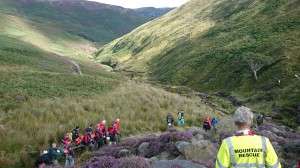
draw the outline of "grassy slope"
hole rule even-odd
[[[189,3],[152,22],[145,24],[127,35],[108,44],[99,51],[96,59],[100,62],[117,66],[117,68],[145,72],[162,83],[176,85],[184,85],[199,91],[208,93],[221,92],[227,95],[232,95],[237,97],[255,110],[265,113],[277,111],[271,114],[282,121],[294,126],[298,125],[294,117],[298,115],[297,105],[300,101],[299,92],[299,79],[293,75],[300,73],[299,62],[299,51],[300,24],[299,19],[300,13],[300,2],[295,0],[270,0],[262,2],[258,0],[234,1],[215,1],[191,0]],[[258,71],[258,81],[255,80],[249,67],[243,60],[243,54],[253,52],[264,56],[271,60],[269,64]],[[230,108],[229,104],[223,106]]]
[[[136,13],[132,10],[119,7],[82,0],[83,1],[56,1],[18,0],[10,1],[12,0],[3,0],[0,4],[0,9],[29,19],[44,26],[45,28],[50,27],[55,27],[73,35],[82,37],[90,41],[101,43],[106,43],[129,32],[138,26],[146,22],[146,19]]]

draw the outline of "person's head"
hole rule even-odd
[[[116,122],[119,122],[121,120],[118,118],[117,117]]]
[[[90,124],[89,127],[93,127],[93,124]]]
[[[104,120],[100,123],[105,124],[106,122],[106,120]]]
[[[79,130],[80,127],[78,126],[77,125],[75,129],[78,130]]]
[[[56,143],[53,143],[51,144],[52,148],[56,148]]]
[[[253,122],[253,114],[249,108],[242,106],[241,107],[237,107],[239,108],[235,111],[234,116],[234,124],[238,127],[243,127],[250,128],[252,126]]]

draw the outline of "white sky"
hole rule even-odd
[[[88,0],[91,1],[95,1],[108,4],[114,5],[121,6],[125,8],[133,8],[150,7],[154,7],[158,8],[165,7],[177,7],[189,1],[190,0]]]

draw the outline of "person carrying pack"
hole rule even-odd
[[[65,165],[66,166],[73,166],[75,162],[75,157],[76,157],[75,153],[72,148],[71,146],[67,146],[65,147],[64,147],[63,151],[66,158]]]
[[[97,127],[95,131],[95,139],[97,143],[98,144],[97,149],[101,149],[99,148],[103,146],[103,133],[101,131],[101,124],[99,124],[101,123],[97,124]]]
[[[173,119],[172,114],[171,116],[170,112],[166,118],[166,120],[168,127],[172,127],[173,125],[174,120]]]
[[[260,126],[263,122],[264,117],[263,116],[262,114],[259,114],[256,119],[257,123],[257,126]]]
[[[203,126],[203,128],[204,128],[207,133],[209,129],[210,130],[212,127],[212,126],[209,116],[206,116]]]
[[[118,144],[121,140],[121,135],[119,127],[120,125],[120,120],[118,117],[115,122],[116,130],[117,131],[116,138],[116,142],[118,142]]]
[[[70,140],[74,141],[79,137],[79,133],[78,132],[80,128],[78,127],[80,126],[76,126],[76,127],[72,132],[72,139]]]
[[[113,122],[109,128],[108,130],[110,138],[110,141],[109,145],[113,144],[112,143],[116,144],[116,137],[117,131],[116,124]]]
[[[63,152],[62,152],[58,149],[56,147],[56,143],[52,143],[50,148],[48,150],[48,155],[50,159],[51,163],[51,165],[57,166],[59,165],[57,159],[58,156],[63,156]]]
[[[251,109],[242,106],[237,109],[234,114],[233,119],[238,131],[232,136],[228,137],[222,141],[222,143],[218,152],[215,164],[215,168],[235,167],[252,168],[282,168],[277,155],[270,141],[267,137],[256,135],[254,133],[250,128],[253,124],[253,114]]]
[[[100,125],[99,127],[101,134],[102,132],[102,137],[104,144],[107,144],[106,137],[107,139],[106,134],[107,136],[107,131],[105,126],[106,122],[106,120],[103,120]]]
[[[178,125],[182,124],[183,126],[184,122],[184,112],[185,111],[181,110],[177,113],[178,115]]]
[[[41,151],[39,156],[36,158],[35,163],[35,168],[41,168],[46,166],[50,166],[51,164],[51,160],[48,154],[48,153],[47,149],[46,152],[42,151]]]
[[[94,149],[94,146],[92,142],[93,142],[92,134],[90,133],[92,133],[92,129],[91,128],[87,128],[83,138],[82,144],[85,145],[85,149],[87,150],[87,149],[91,151]]]
[[[215,129],[215,125],[216,126],[218,122],[215,117],[211,120],[212,127],[213,126]]]

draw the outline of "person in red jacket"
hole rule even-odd
[[[209,116],[206,116],[203,126],[203,128],[204,128],[206,132],[212,128],[212,126]]]
[[[119,128],[120,120],[118,117],[115,122],[116,127],[117,131],[116,141],[119,142],[121,141],[121,134]]]
[[[90,150],[91,152],[94,148],[94,146],[92,142],[93,142],[93,139],[91,133],[92,135],[92,129],[88,128],[87,128],[83,138],[83,145],[85,145],[85,148]]]
[[[72,145],[68,135],[65,135],[62,140],[61,143],[62,147],[70,147]]]
[[[110,142],[109,145],[113,144],[112,143],[116,144],[116,140],[117,128],[116,124],[113,122],[109,128],[108,130],[110,138]]]
[[[103,146],[104,141],[106,144],[106,130],[105,125],[106,121],[104,120],[100,123],[102,124],[98,123],[97,126],[97,127],[95,131],[95,139],[98,145],[98,149]]]

